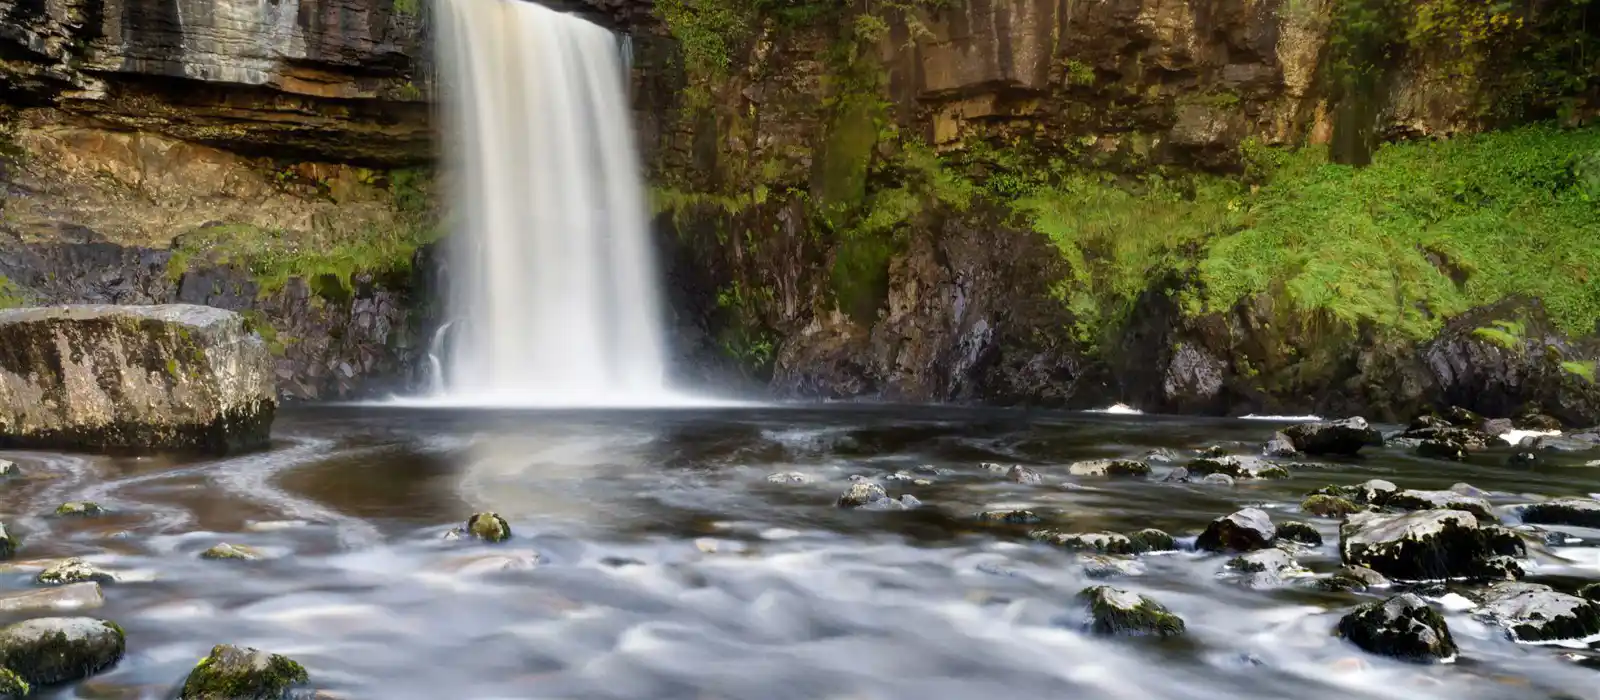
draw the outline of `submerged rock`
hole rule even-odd
[[[1079,558],[1079,563],[1082,568],[1084,577],[1094,579],[1101,579],[1134,576],[1144,573],[1144,565],[1135,559],[1123,556],[1113,556],[1094,554],[1085,554]]]
[[[99,584],[94,582],[79,582],[48,588],[28,590],[0,595],[0,612],[25,612],[82,610],[100,607],[105,603]]]
[[[1590,600],[1556,591],[1548,586],[1519,582],[1507,582],[1494,585],[1483,593],[1482,605],[1474,614],[1505,627],[1512,640],[1524,642],[1540,642],[1564,640],[1580,640],[1600,633],[1600,605]]]
[[[1112,532],[1082,533],[1066,533],[1050,530],[1040,530],[1029,534],[1034,539],[1049,543],[1070,550],[1092,552],[1103,554],[1136,554],[1144,551],[1126,536]]]
[[[57,517],[82,517],[103,515],[105,511],[99,504],[92,502],[79,502],[75,501],[64,503],[57,507],[54,512]]]
[[[1232,486],[1236,485],[1235,479],[1227,474],[1214,473],[1208,474],[1199,479],[1199,483],[1203,484],[1221,486]]]
[[[1128,591],[1107,586],[1095,586],[1082,590],[1078,596],[1089,606],[1090,617],[1089,630],[1095,634],[1106,636],[1146,636],[1171,637],[1183,634],[1186,627],[1184,621],[1152,598]]]
[[[1368,652],[1414,662],[1430,662],[1452,658],[1458,651],[1442,615],[1417,596],[1412,594],[1404,594],[1379,602],[1374,602],[1361,606],[1341,619],[1337,627],[1337,634]]]
[[[479,512],[469,517],[465,524],[465,533],[473,539],[494,543],[502,542],[512,537],[512,531],[508,522],[496,512]]]
[[[1143,551],[1174,551],[1178,549],[1176,539],[1164,531],[1153,528],[1146,528],[1129,535],[1129,539],[1135,546]]]
[[[1362,511],[1363,507],[1358,505],[1344,497],[1321,494],[1312,494],[1303,500],[1300,507],[1302,511],[1319,517],[1336,518],[1342,518],[1356,512]]]
[[[1471,513],[1480,520],[1491,521],[1496,520],[1489,503],[1484,499],[1460,494],[1453,491],[1402,490],[1391,495],[1384,501],[1387,507],[1405,510],[1459,510]]]
[[[1040,484],[1044,481],[1042,477],[1038,472],[1020,465],[1013,465],[1006,473],[1006,478],[1011,481],[1022,484],[1035,485]]]
[[[125,637],[120,627],[109,621],[84,617],[46,617],[20,622],[0,629],[0,667],[8,669],[32,686],[44,686],[80,680],[106,669],[121,659],[125,650]]]
[[[1263,448],[1263,454],[1270,457],[1296,457],[1299,453],[1294,443],[1287,435],[1280,431],[1273,434]]]
[[[1231,559],[1226,566],[1246,575],[1245,583],[1251,587],[1266,588],[1281,585],[1283,578],[1306,571],[1292,556],[1280,549],[1268,548],[1247,553]]]
[[[1463,461],[1466,456],[1466,449],[1464,445],[1453,440],[1443,439],[1431,439],[1422,441],[1416,448],[1416,453],[1420,456],[1433,459],[1439,459],[1453,461]]]
[[[768,475],[765,480],[770,483],[783,484],[806,484],[812,481],[812,477],[800,472],[782,472]]]
[[[866,506],[874,502],[889,499],[882,485],[866,482],[858,482],[851,485],[836,501],[836,506],[842,508],[858,508]]]
[[[287,657],[250,648],[230,645],[218,645],[188,674],[181,691],[180,700],[286,700],[294,690],[309,683],[309,675],[303,666]]]
[[[1075,476],[1089,476],[1123,478],[1147,478],[1151,471],[1149,466],[1143,462],[1131,460],[1103,460],[1078,461],[1069,466],[1069,473]]]
[[[1392,578],[1405,581],[1420,581],[1456,578],[1503,578],[1508,573],[1506,563],[1495,558],[1503,556],[1516,557],[1526,553],[1522,542],[1514,533],[1495,526],[1481,526],[1471,513],[1454,510],[1428,510],[1401,514],[1361,513],[1350,516],[1341,527],[1341,553],[1344,564],[1365,566]]]
[[[1253,508],[1247,508],[1212,521],[1195,542],[1196,549],[1211,551],[1234,551],[1245,552],[1269,547],[1275,532],[1273,524],[1266,512]]]
[[[1043,520],[1035,513],[1027,510],[991,510],[978,513],[975,517],[979,522],[990,524],[1022,525],[1037,524]]]
[[[1192,461],[1187,467],[1190,474],[1207,476],[1214,474],[1222,474],[1234,479],[1253,478],[1289,478],[1288,470],[1279,465],[1260,458],[1248,456],[1229,455],[1221,457],[1206,457]]]
[[[17,447],[194,450],[223,453],[266,446],[277,403],[274,371],[276,363],[265,342],[250,329],[241,314],[219,308],[189,305],[122,306],[102,305],[0,310],[0,445]]]
[[[1305,523],[1291,521],[1278,524],[1275,533],[1276,540],[1294,542],[1315,547],[1323,544],[1323,539],[1320,533],[1313,527]]]
[[[1532,504],[1522,507],[1520,514],[1523,522],[1532,524],[1561,525],[1600,528],[1600,500],[1580,498],[1564,498]]]
[[[1162,479],[1162,483],[1185,483],[1191,480],[1189,471],[1183,467],[1176,467],[1165,475]]]
[[[200,553],[199,558],[213,560],[258,560],[264,558],[258,550],[248,546],[220,543]]]
[[[1370,427],[1364,418],[1353,417],[1342,420],[1305,423],[1288,427],[1283,432],[1292,442],[1298,451],[1311,455],[1335,454],[1346,455],[1356,455],[1362,447],[1382,444],[1382,436]]]
[[[1326,578],[1319,581],[1318,586],[1324,590],[1360,592],[1373,588],[1387,587],[1391,584],[1383,575],[1369,568],[1361,566],[1344,566],[1334,572]]]
[[[73,558],[56,563],[39,574],[34,581],[44,585],[61,585],[85,582],[93,582],[101,584],[109,584],[118,581],[116,575],[97,567],[82,559]]]

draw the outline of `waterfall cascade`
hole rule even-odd
[[[664,347],[660,302],[625,82],[624,48],[612,32],[577,17],[519,0],[436,0],[447,162],[452,171],[451,214],[457,225],[450,242],[450,336],[437,385],[440,400],[476,404],[574,406],[673,403],[665,388]]]

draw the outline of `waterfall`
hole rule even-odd
[[[598,25],[532,3],[515,0],[436,0],[447,163],[452,172],[451,207],[459,226],[449,241],[452,337],[443,369],[443,399],[487,404],[596,405],[658,403],[666,396],[661,302],[648,229],[645,197],[629,111],[623,52],[632,46]]]

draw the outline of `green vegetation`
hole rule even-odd
[[[1490,342],[1508,351],[1518,352],[1523,348],[1525,327],[1523,323],[1512,321],[1497,321],[1490,327],[1482,327],[1474,329],[1473,336]]]
[[[401,15],[414,17],[420,15],[422,8],[422,4],[423,0],[394,0],[393,7],[394,12]]]
[[[30,302],[23,289],[6,277],[0,275],[0,309],[7,309],[28,306]]]
[[[1561,363],[1561,367],[1566,371],[1582,378],[1590,383],[1595,383],[1597,380],[1597,369],[1600,369],[1600,362],[1592,361],[1567,361]]]
[[[251,271],[261,296],[281,290],[293,278],[305,279],[322,298],[331,299],[346,297],[353,291],[351,280],[356,273],[396,274],[409,272],[412,258],[417,247],[432,240],[436,233],[432,228],[405,226],[388,229],[372,229],[342,237],[326,233],[303,236],[268,230],[245,224],[225,224],[198,229],[186,235],[168,261],[168,275],[175,279],[181,277],[195,258],[201,257],[213,263],[245,266]]]

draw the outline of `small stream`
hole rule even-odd
[[[1456,662],[1421,667],[1372,656],[1329,634],[1342,613],[1381,594],[1325,593],[1299,579],[1269,590],[1244,586],[1224,573],[1224,557],[1187,551],[1139,557],[1140,572],[1112,583],[1159,599],[1188,622],[1183,638],[1104,639],[1087,635],[1076,592],[1095,582],[1073,554],[1027,539],[1027,528],[982,526],[971,518],[979,510],[1032,509],[1051,527],[1076,531],[1162,529],[1189,543],[1212,519],[1248,505],[1317,527],[1327,543],[1297,557],[1318,574],[1339,567],[1337,521],[1302,515],[1297,504],[1314,487],[1386,478],[1405,488],[1445,488],[1462,481],[1491,492],[1495,506],[1600,492],[1600,452],[1550,452],[1538,467],[1506,467],[1509,448],[1480,453],[1461,464],[1426,460],[1392,447],[1297,467],[1291,478],[1219,485],[1159,481],[1207,445],[1252,455],[1282,422],[1014,410],[849,405],[616,411],[481,411],[361,406],[298,407],[281,412],[270,452],[203,461],[4,452],[23,474],[0,485],[4,524],[24,540],[15,560],[0,566],[0,594],[26,590],[47,560],[81,556],[126,578],[104,587],[105,606],[80,613],[114,620],[127,630],[128,656],[115,667],[84,682],[48,689],[37,697],[165,699],[215,643],[248,645],[292,656],[309,668],[314,685],[340,697],[385,699],[632,698],[658,700],[961,700],[1008,697],[1242,700],[1600,698],[1600,648],[1521,645],[1462,611],[1445,614],[1461,652]],[[1531,551],[1527,579],[1571,590],[1578,580],[1600,580],[1600,533],[1573,532],[1575,542]],[[901,511],[845,510],[833,505],[854,474],[880,481],[892,496],[910,493],[924,505]],[[1141,455],[1164,454],[1150,481],[1068,476],[1071,461]],[[443,539],[446,531],[484,509],[503,514],[516,535],[499,545]],[[268,556],[262,561],[203,561],[197,554],[221,541],[255,547]],[[981,466],[984,462],[1026,465],[1044,475],[1043,484],[1016,484]],[[94,500],[109,511],[95,518],[50,517],[65,500]],[[768,481],[786,471],[804,474],[803,483]],[[928,483],[888,478],[902,471]],[[30,616],[0,613],[0,624]]]

